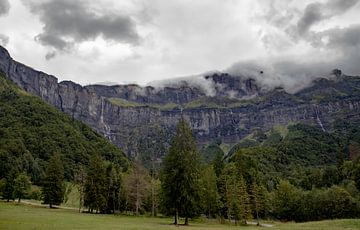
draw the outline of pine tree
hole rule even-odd
[[[106,206],[106,198],[107,194],[106,185],[106,174],[104,162],[98,153],[91,158],[89,167],[87,173],[85,185],[84,196],[84,206],[89,207],[89,212],[93,213],[94,211],[102,213],[105,212]]]
[[[19,204],[22,198],[29,192],[31,184],[30,178],[24,173],[20,173],[16,178],[14,182],[14,197],[18,199]]]
[[[119,204],[121,199],[120,195],[123,186],[121,174],[121,168],[111,163],[110,162],[107,166],[106,171],[106,178],[107,198],[107,213],[111,212],[115,213],[116,208],[119,208]]]
[[[163,164],[162,181],[161,188],[162,186],[163,201],[168,213],[174,214],[174,224],[178,225],[178,216],[185,216],[185,225],[188,225],[188,219],[198,214],[200,203],[200,191],[199,187],[200,169],[200,158],[198,153],[197,153],[195,140],[193,138],[191,130],[187,122],[182,117],[176,128],[176,133],[172,140],[168,155],[165,158]]]
[[[55,154],[50,158],[49,163],[46,170],[46,175],[44,179],[43,185],[43,189],[42,191],[44,199],[44,204],[49,204],[49,205],[51,209],[53,205],[58,205],[62,203],[64,195],[64,169],[59,155]]]

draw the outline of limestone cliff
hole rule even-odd
[[[208,143],[216,139],[221,139],[224,143],[233,144],[256,129],[266,131],[276,124],[287,124],[291,122],[301,122],[317,125],[325,131],[331,128],[332,122],[340,116],[345,117],[359,116],[360,110],[360,77],[345,76],[338,72],[332,80],[322,78],[314,81],[312,85],[294,94],[290,94],[279,88],[272,90],[263,90],[253,79],[230,75],[225,73],[216,73],[200,76],[207,85],[207,90],[198,85],[192,85],[185,81],[172,85],[168,84],[160,87],[129,85],[106,86],[98,85],[82,86],[70,81],[58,82],[58,78],[33,69],[13,60],[5,49],[0,46],[0,70],[19,86],[28,92],[39,96],[49,103],[76,119],[86,123],[120,147],[130,155],[135,154],[138,150],[139,143],[151,138],[156,140],[163,137],[167,143],[179,118],[183,116],[189,121],[199,143]],[[161,135],[154,135],[154,127],[161,130]]]

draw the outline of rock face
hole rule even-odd
[[[359,116],[360,110],[360,77],[345,76],[338,70],[332,80],[321,78],[314,81],[311,87],[306,88],[295,94],[289,94],[280,88],[269,91],[262,90],[253,79],[230,75],[225,73],[216,73],[199,77],[201,84],[205,83],[206,89],[199,84],[193,85],[185,80],[174,85],[166,84],[160,87],[129,85],[106,86],[98,85],[82,86],[70,81],[59,82],[55,77],[33,69],[13,60],[5,49],[0,46],[0,68],[10,79],[27,92],[37,95],[60,110],[89,125],[131,155],[136,153],[138,144],[146,138],[156,139],[150,130],[156,127],[162,130],[167,142],[178,120],[183,116],[190,122],[195,136],[199,143],[209,143],[215,139],[219,139],[228,144],[234,144],[256,129],[265,131],[277,124],[287,124],[291,122],[300,122],[317,125],[325,131],[331,129],[331,125],[339,116],[350,117]]]

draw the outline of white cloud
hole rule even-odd
[[[82,0],[78,2],[91,3],[91,12],[83,3],[79,11],[87,13],[92,12],[104,12],[116,12],[124,18],[130,18],[140,41],[134,46],[123,40],[111,39],[98,35],[102,33],[100,28],[93,28],[91,36],[78,36],[76,27],[71,27],[64,36],[57,36],[67,42],[76,42],[76,48],[71,52],[54,53],[54,46],[48,46],[33,39],[40,34],[55,35],[61,30],[46,29],[47,21],[43,18],[45,14],[34,14],[18,0],[11,0],[11,9],[6,17],[0,18],[1,32],[10,38],[7,47],[15,59],[56,76],[61,80],[68,79],[84,84],[107,81],[114,82],[137,82],[143,84],[151,81],[181,76],[192,75],[213,70],[225,70],[234,63],[248,63],[252,59],[254,64],[264,63],[276,72],[281,64],[285,60],[294,61],[294,70],[290,69],[279,71],[285,73],[301,71],[300,66],[311,68],[324,68],[330,65],[322,63],[331,55],[340,51],[344,44],[328,37],[328,42],[339,44],[336,48],[321,42],[315,45],[315,41],[326,41],[325,35],[330,36],[335,27],[346,29],[352,24],[360,24],[359,5],[354,1],[345,8],[339,0],[325,1],[303,0],[305,1],[287,0],[258,1],[248,0],[237,1],[231,0],[184,0],[180,1],[170,0],[131,0],[125,1],[107,0],[95,1]],[[321,9],[315,7],[320,16],[315,20],[309,20],[310,24],[302,23],[306,36],[295,36],[292,32],[299,24],[310,4],[319,4],[332,9],[322,13]],[[40,0],[32,7],[33,12],[40,12],[42,3],[50,2],[54,0]],[[332,60],[349,69],[341,55]],[[103,34],[111,36],[115,35],[107,30]],[[87,32],[87,27],[80,26],[81,30]],[[308,70],[303,73],[315,72]],[[312,61],[321,64],[311,64]]]

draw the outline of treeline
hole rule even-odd
[[[190,219],[203,215],[209,218],[216,218],[223,222],[230,222],[234,224],[245,224],[250,220],[273,219],[289,221],[304,221],[334,218],[351,218],[360,216],[360,161],[342,161],[335,165],[299,169],[295,168],[288,178],[276,170],[276,162],[272,168],[265,161],[277,156],[277,152],[267,146],[259,146],[240,149],[229,158],[224,161],[222,151],[214,145],[210,146],[213,156],[201,164],[201,157],[197,150],[189,125],[182,119],[179,123],[168,153],[165,158],[161,170],[146,170],[139,160],[134,160],[131,167],[125,171],[122,167],[107,160],[99,154],[95,154],[89,159],[89,164],[77,167],[74,171],[73,181],[76,185],[80,196],[79,203],[79,211],[95,213],[130,213],[134,215],[151,213],[154,217],[159,213],[174,216],[174,223],[179,224],[179,217],[184,217],[187,225]],[[41,182],[41,192],[37,198],[51,206],[62,204],[65,194],[65,176],[63,156],[55,153],[50,159]],[[16,173],[11,172],[0,183],[0,194],[3,199],[21,199],[29,195],[30,178],[25,171]],[[263,156],[269,154],[268,158]]]

